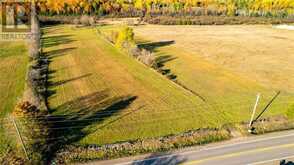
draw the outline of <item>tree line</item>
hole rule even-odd
[[[160,15],[177,14],[204,15],[222,15],[235,16],[239,15],[246,16],[281,16],[285,17],[290,15],[294,15],[294,0],[37,0],[37,5],[39,10],[42,14],[53,15],[59,14],[66,15],[78,15],[82,14],[103,15],[116,15],[137,16],[144,16],[147,14],[156,14]]]

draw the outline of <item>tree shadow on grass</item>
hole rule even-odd
[[[55,93],[56,95],[56,91],[51,88],[52,87],[65,84],[66,83],[80,79],[91,75],[88,74],[77,77],[71,79],[54,82],[50,81],[54,78],[54,74],[56,73],[56,70],[51,70],[50,67],[47,73],[47,85],[46,98],[52,97]],[[63,44],[72,43],[70,42],[76,41],[71,39],[72,35],[54,35],[56,36],[52,36],[42,37],[42,48],[46,48]],[[77,48],[75,47],[69,47],[71,48],[58,49],[54,49],[50,51],[46,52],[42,52],[44,53],[42,54],[48,58],[49,66],[53,59],[54,58],[59,57],[65,55],[69,52]],[[47,106],[48,105],[48,101],[46,101]]]
[[[175,43],[175,41],[171,40],[173,41],[166,41],[152,42],[142,43],[137,46],[140,48],[142,48],[148,50],[152,52],[155,52],[157,48],[163,47],[171,45]]]
[[[173,73],[172,73],[171,69],[167,68],[166,67],[166,63],[167,63],[176,59],[178,58],[174,57],[170,56],[172,55],[158,55],[160,56],[156,57],[155,61],[157,65],[157,69],[160,73],[164,75],[169,79],[175,82],[179,85],[183,87],[185,89],[189,91],[198,97],[204,102],[206,102],[206,99],[198,93],[194,91],[177,81],[177,75]],[[156,52],[159,47],[162,47],[171,45],[175,43],[175,41],[171,40],[173,41],[169,41],[151,42],[144,42],[139,43],[138,47],[141,48],[146,49],[152,52]]]
[[[48,81],[48,85],[51,87],[53,87],[63,85],[70,82],[78,80],[91,76],[93,74],[86,74],[76,77],[64,80],[56,81],[57,82]]]
[[[48,99],[54,97],[55,93],[56,95],[56,90],[53,88],[55,87],[63,85],[67,83],[74,82],[72,81],[77,81],[83,79],[92,75],[93,74],[86,74],[72,78],[58,81],[52,81],[53,77],[54,79],[54,74],[57,72],[54,70],[49,70],[48,73],[47,78],[48,76],[47,81],[47,85],[46,98]],[[49,105],[48,101],[46,101],[46,104]]]
[[[174,81],[175,79],[176,81],[177,75],[173,74],[170,69],[166,69],[165,66],[166,63],[176,59],[178,58],[174,57],[173,57],[169,55],[164,55],[160,56],[155,59],[157,66],[157,68],[161,73],[162,74],[166,76],[170,79]]]
[[[73,35],[65,34],[61,35],[48,36],[42,37],[42,49],[56,46],[66,44],[72,43],[73,42],[77,40],[72,39]],[[73,50],[77,48],[78,47],[69,47],[71,48],[55,49],[47,52],[43,52],[44,55],[50,60],[55,57],[61,56],[66,54],[68,52]]]
[[[65,55],[71,51],[77,49],[77,47],[69,47],[71,48],[58,49],[42,53],[50,60],[51,60],[57,57],[59,57]]]
[[[53,158],[55,153],[67,145],[70,145],[80,141],[82,139],[88,135],[96,131],[95,127],[99,124],[103,124],[103,122],[111,117],[116,116],[121,116],[122,111],[129,107],[137,98],[136,96],[130,96],[112,97],[109,95],[109,91],[105,90],[104,91],[96,92],[92,94],[78,98],[72,101],[63,104],[58,107],[51,112],[56,114],[49,117],[49,123],[51,123],[52,139],[51,144],[52,148],[50,158]]]
[[[43,41],[42,46],[43,48],[47,48],[60,45],[72,43],[73,42],[77,40],[72,39],[72,36],[74,35],[54,35],[56,36],[52,36],[44,37],[42,39],[42,43]]]
[[[169,55],[161,55],[157,57],[156,57],[155,61],[157,65],[157,69],[160,73],[164,75],[171,80],[175,81],[177,77],[176,75],[172,73],[170,69],[165,68],[165,65],[166,63],[176,59],[176,57],[173,57]],[[145,49],[152,52],[156,52],[158,48],[171,45],[175,43],[175,41],[171,40],[173,41],[169,41],[151,42],[142,42],[138,44],[138,47],[141,49]]]
[[[166,153],[162,153],[164,154],[152,154],[152,155],[148,157],[143,160],[134,161],[132,164],[133,165],[177,165],[186,162],[187,160],[186,158],[176,155],[169,155]]]

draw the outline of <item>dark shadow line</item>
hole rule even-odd
[[[72,38],[73,35],[53,35],[55,36],[51,36],[43,37],[42,40],[42,46],[43,48],[47,48],[60,45],[65,44],[69,44],[77,40],[73,39]]]
[[[144,107],[146,106],[144,105],[142,106],[141,106],[135,110],[127,113],[109,122],[98,128],[96,131],[100,129],[102,129],[113,123],[114,123],[130,115],[138,111]]]
[[[51,59],[55,57],[61,56],[70,51],[77,49],[77,47],[71,47],[69,48],[59,49],[46,52],[43,53],[45,54],[43,55],[48,56],[49,59]]]
[[[43,40],[53,39],[62,38],[66,38],[71,37],[74,35],[65,34],[63,35],[54,35],[50,36],[42,37]]]
[[[92,75],[93,74],[87,74],[73,78],[69,79],[56,82],[48,84],[51,86],[49,87],[55,86],[59,86],[65,84],[69,82],[74,81],[88,77]]]
[[[204,97],[199,93],[198,93],[193,90],[189,88],[183,84],[177,81],[176,82],[176,83],[186,90],[190,92],[200,99],[204,102],[206,103],[208,101],[204,98],[206,97]]]
[[[145,49],[153,52],[154,50],[160,47],[168,46],[173,44],[176,42],[173,40],[169,41],[166,41],[152,42],[143,43],[138,45],[139,48],[143,48]]]
[[[111,97],[109,90],[104,90],[102,91],[96,92],[88,95],[80,97],[65,103],[57,107],[55,111],[60,110],[71,113],[71,116],[60,116],[60,118],[53,118],[48,122],[51,122],[51,128],[56,130],[52,134],[53,140],[55,137],[55,140],[51,142],[51,152],[48,156],[50,161],[54,158],[57,152],[66,146],[71,146],[69,145],[75,144],[83,138],[92,133],[95,132],[95,129],[91,130],[92,129],[85,130],[83,129],[89,126],[99,124],[103,124],[102,122],[109,118],[118,114],[122,111],[129,107],[137,98],[137,96],[129,96]],[[99,113],[103,114],[98,116],[101,119],[95,120],[91,120],[96,118]],[[62,122],[65,121],[69,121],[74,120],[71,122]],[[81,112],[85,113],[82,116]],[[110,113],[105,114],[109,111]]]

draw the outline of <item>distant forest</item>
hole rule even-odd
[[[132,17],[138,16],[153,15],[157,16],[162,15],[181,16],[185,15],[192,16],[213,15],[214,16],[254,16],[277,17],[294,17],[294,0],[37,0],[37,5],[41,14],[48,15],[79,15],[84,14],[102,16],[108,15],[119,16]]]

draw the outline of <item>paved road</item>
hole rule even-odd
[[[280,164],[280,161],[284,159],[289,165],[294,165],[294,131],[285,131],[287,132],[282,132],[253,137],[248,138],[241,140],[235,141],[231,141],[220,144],[215,144],[191,149],[174,153],[167,154],[158,156],[154,155],[150,155],[143,157],[134,157],[101,162],[91,163],[93,164],[106,165],[110,164],[125,165],[173,165],[177,164],[188,165],[200,164],[211,165],[238,165],[249,164],[253,165],[276,164]]]

